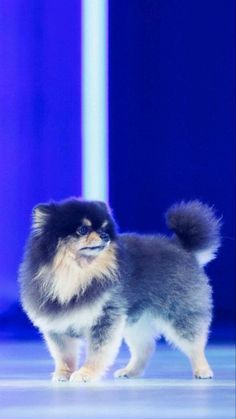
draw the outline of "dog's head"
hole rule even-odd
[[[58,203],[54,202],[46,204],[41,204],[35,207],[33,211],[33,223],[32,227],[34,236],[42,237],[44,244],[51,253],[55,253],[56,249],[65,248],[78,262],[81,258],[92,260],[106,250],[116,240],[116,226],[108,207],[104,202],[96,201],[89,201],[73,198]]]

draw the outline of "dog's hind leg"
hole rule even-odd
[[[209,365],[205,355],[205,348],[207,340],[208,331],[206,329],[197,335],[188,339],[179,333],[179,331],[172,326],[168,325],[163,329],[163,334],[168,341],[178,348],[187,355],[191,363],[194,377],[204,379],[213,378],[213,374],[212,370]]]
[[[148,362],[155,348],[154,331],[150,320],[147,316],[143,315],[137,322],[127,325],[124,332],[124,338],[129,348],[131,356],[129,361],[127,365],[123,368],[115,371],[114,376],[117,378],[130,378],[139,376],[143,373]]]
[[[213,378],[213,372],[209,365],[205,355],[205,347],[206,341],[205,336],[201,336],[201,337],[196,339],[190,346],[189,343],[186,349],[186,353],[188,356],[191,362],[192,366],[193,374],[195,378],[206,379]],[[181,350],[185,349],[183,346]]]

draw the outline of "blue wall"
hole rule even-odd
[[[219,215],[224,216],[223,237],[223,245],[218,258],[207,269],[214,288],[215,310],[215,321],[217,325],[231,323],[234,314],[235,282],[235,213],[236,192],[235,174],[235,17],[233,0],[226,1],[150,0],[122,0],[110,2],[110,176],[110,191],[111,203],[120,224],[121,230],[137,230],[141,232],[166,232],[163,214],[170,204],[178,200],[198,198],[216,207]]]
[[[69,195],[79,195],[81,191],[80,134],[80,3],[76,0],[70,0],[65,7],[65,3],[58,1],[1,0],[0,27],[1,55],[0,78],[0,208],[1,227],[0,242],[0,276],[1,288],[0,311],[4,311],[6,307],[17,299],[18,288],[16,284],[17,272],[29,226],[32,208],[36,203],[51,199],[62,199]]]

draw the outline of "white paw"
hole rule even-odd
[[[194,374],[195,378],[200,379],[209,379],[213,378],[213,371],[209,368],[211,367],[202,367],[204,368],[199,368],[194,371]]]
[[[132,369],[126,368],[121,368],[123,369],[119,369],[114,372],[114,377],[117,378],[131,378],[138,377],[140,375],[140,371]]]
[[[73,373],[70,378],[70,382],[79,383],[84,383],[98,380],[101,377],[93,371],[85,367],[81,367],[81,368]]]
[[[65,382],[69,381],[71,373],[69,372],[54,372],[52,375],[52,381],[55,382]]]

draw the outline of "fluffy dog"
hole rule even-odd
[[[175,233],[170,237],[155,235],[118,234],[114,220],[106,204],[98,201],[85,201],[75,198],[64,201],[38,205],[33,212],[33,222],[20,271],[21,297],[24,309],[35,326],[39,328],[44,337],[55,363],[54,380],[84,382],[99,379],[114,362],[123,338],[129,347],[131,356],[129,362],[125,367],[115,372],[115,377],[135,377],[142,374],[155,346],[155,338],[162,335],[187,355],[191,362],[194,376],[198,378],[211,378],[213,374],[204,353],[212,316],[212,291],[203,268],[215,255],[220,243],[220,223],[211,208],[198,201],[182,202],[170,208],[166,215],[167,225]],[[81,338],[85,338],[87,345],[87,353],[84,365],[77,369],[78,346]]]

